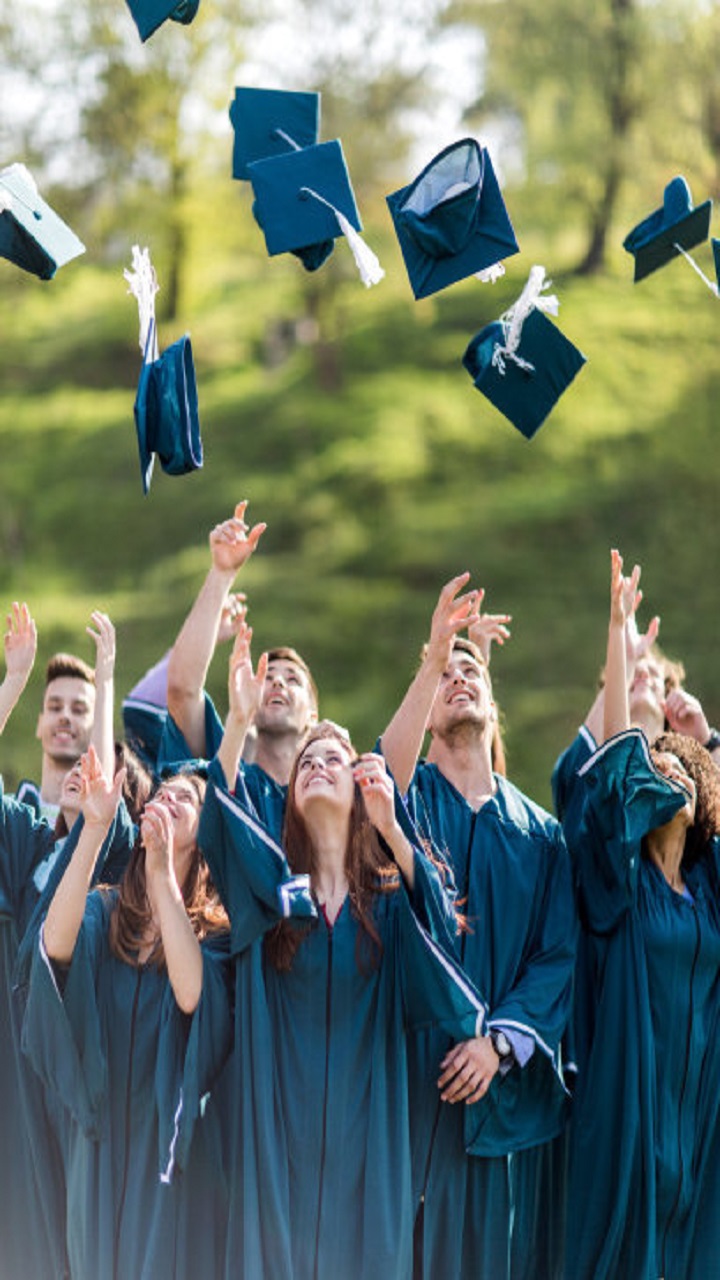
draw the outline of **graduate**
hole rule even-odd
[[[42,1082],[65,1106],[67,1130],[63,1144],[67,1219],[67,1251],[71,1275],[79,1280],[170,1280],[218,1274],[223,1251],[226,1208],[217,1116],[210,1101],[200,1119],[200,1103],[229,1050],[231,1035],[227,953],[222,944],[228,922],[212,888],[196,839],[205,782],[194,773],[166,779],[144,809],[139,835],[120,886],[89,891],[96,860],[119,803],[123,774],[108,782],[92,746],[81,763],[83,825],[74,853],[51,901],[34,955],[24,1027],[24,1045]]]
[[[716,1212],[720,1190],[720,1110],[717,1087],[720,1069],[720,851],[715,834],[720,793],[718,774],[708,753],[692,739],[671,733],[662,735],[651,750],[641,729],[632,728],[627,691],[625,631],[629,606],[621,556],[613,551],[603,742],[581,770],[583,805],[577,829],[566,828],[577,869],[581,919],[587,943],[587,971],[592,983],[593,1033],[584,1070],[579,1074],[571,1124],[568,1200],[567,1280],[608,1280],[627,1275],[636,1280],[687,1280],[714,1275],[720,1253],[720,1221]]]
[[[231,1198],[227,1276],[272,1276],[274,1280],[409,1280],[412,1266],[412,1218],[406,1034],[409,1026],[441,1022],[453,1038],[463,1038],[483,1024],[484,1004],[449,954],[457,924],[437,871],[405,833],[408,819],[395,809],[395,791],[380,756],[356,756],[346,731],[328,720],[313,728],[299,751],[290,776],[282,848],[243,801],[232,795],[244,726],[261,704],[267,659],[264,654],[253,674],[247,632],[238,636],[230,667],[230,713],[218,760],[223,774],[209,788],[199,836],[231,921],[233,951],[236,961],[236,1034],[233,1066],[237,1111],[232,1120],[235,1163],[230,1172]]]
[[[461,574],[444,587],[433,615],[430,637],[420,669],[382,739],[383,752],[400,791],[407,794],[411,813],[422,834],[449,859],[468,928],[459,937],[459,953],[466,972],[489,1002],[487,1032],[453,1048],[436,1035],[418,1037],[414,1045],[418,1086],[413,1095],[413,1176],[417,1210],[415,1275],[426,1278],[496,1280],[510,1274],[513,1195],[534,1196],[533,1180],[542,1167],[532,1158],[527,1178],[510,1168],[530,1149],[552,1140],[562,1129],[567,1105],[558,1047],[569,1016],[576,924],[569,861],[559,824],[491,768],[496,713],[487,666],[479,646],[458,633],[476,625],[481,593],[465,590],[470,574]],[[429,725],[432,740],[426,761],[416,762]],[[532,1216],[523,1204],[522,1221],[527,1224]]]
[[[6,1162],[7,1173],[0,1202],[0,1253],[3,1275],[12,1280],[28,1275],[54,1280],[65,1273],[64,1190],[58,1115],[20,1052],[25,992],[25,956],[31,949],[35,929],[79,835],[79,779],[76,768],[66,769],[57,793],[59,806],[54,826],[33,807],[5,793],[0,777],[0,1078],[0,1129],[13,1159]],[[4,728],[27,683],[34,664],[37,645],[36,625],[26,604],[12,604],[4,640],[6,673],[0,689],[0,733]],[[101,724],[87,726],[104,742],[108,726],[103,716],[106,693],[111,697],[114,637],[109,619],[94,635],[98,646],[99,698],[93,703]],[[131,824],[124,809],[104,843],[98,863],[107,873],[122,866]],[[47,714],[55,720],[54,740],[65,734],[72,739],[71,713],[62,711],[55,716],[50,706]],[[50,702],[61,696],[57,687],[50,691]]]
[[[251,528],[245,520],[247,501],[237,504],[233,516],[215,526],[209,537],[211,564],[200,591],[172,649],[168,665],[168,715],[160,747],[160,767],[196,759],[213,758],[224,734],[222,723],[204,687],[218,635],[218,630],[238,571],[251,558],[267,525],[261,522]],[[306,661],[292,648],[284,646],[270,650],[262,701],[251,730],[255,734],[252,763],[245,763],[249,726],[245,730],[238,767],[238,785],[247,789],[247,798],[276,838],[280,840],[288,779],[299,744],[317,719],[318,693]],[[245,621],[245,608],[235,609],[233,624],[236,633]]]

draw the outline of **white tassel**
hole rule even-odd
[[[10,193],[0,188],[0,213],[7,211],[12,211],[13,205],[12,197]]]
[[[385,271],[381,266],[377,257],[344,215],[339,210],[312,188],[302,187],[300,194],[310,195],[331,210],[335,216],[342,232],[347,240],[353,255],[362,282],[366,287],[370,287],[380,282],[385,277]]]
[[[523,324],[533,309],[557,316],[559,309],[559,301],[556,295],[543,295],[543,291],[550,287],[552,281],[545,279],[545,267],[536,265],[531,268],[525,287],[520,296],[510,309],[500,318],[505,338],[505,346],[495,345],[492,363],[502,375],[505,371],[505,359],[511,359],[519,367],[529,372],[534,371],[534,367],[516,354],[521,341]]]
[[[336,216],[352,252],[362,283],[368,288],[379,283],[385,277],[385,272],[373,250],[368,246],[361,236],[339,210],[335,210]]]
[[[124,270],[123,274],[129,286],[128,292],[136,297],[138,303],[139,319],[139,344],[141,350],[145,355],[151,323],[153,326],[153,335],[148,357],[149,362],[157,360],[159,352],[155,319],[155,296],[159,289],[156,272],[151,262],[148,248],[140,249],[138,245],[132,245],[133,271]]]
[[[505,275],[505,267],[503,263],[498,262],[474,274],[481,283],[488,283],[493,284]]]
[[[674,247],[682,254],[711,291],[716,297],[720,296],[720,291],[717,284],[711,281],[705,274],[693,258],[679,243],[675,242]]]

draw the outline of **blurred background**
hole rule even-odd
[[[0,166],[25,162],[47,200],[83,240],[88,250],[45,283],[0,259],[0,611],[25,598],[39,623],[39,655],[33,678],[0,743],[0,769],[9,785],[40,770],[34,732],[47,656],[61,647],[93,659],[85,628],[94,607],[108,611],[118,631],[117,702],[171,644],[209,566],[207,533],[247,497],[249,519],[269,524],[258,552],[236,583],[248,594],[256,648],[291,642],[308,658],[320,684],[323,713],[348,725],[360,749],[371,745],[411,678],[441,583],[466,568],[486,591],[486,609],[513,614],[512,639],[492,657],[495,689],[504,714],[510,777],[546,805],[553,760],[573,736],[591,700],[605,647],[610,546],[643,567],[640,625],[661,614],[661,645],[687,667],[687,687],[701,699],[711,723],[720,722],[720,685],[717,674],[720,380],[720,302],[682,259],[633,286],[633,260],[621,247],[628,230],[661,204],[665,184],[677,173],[687,177],[695,203],[720,195],[720,4],[705,0],[466,0],[365,0],[203,0],[192,26],[166,22],[144,46],[123,0],[27,1],[0,16]],[[387,271],[379,287],[364,290],[344,240],[320,271],[308,275],[294,256],[268,258],[246,185],[231,180],[232,132],[227,110],[237,84],[321,91],[321,139],[341,137],[368,241]],[[414,302],[385,202],[443,147],[469,134],[489,147],[521,249],[495,286],[468,279],[425,301]],[[530,443],[476,390],[460,362],[468,341],[516,300],[534,263],[543,264],[561,303],[557,323],[589,361]],[[140,368],[137,306],[122,277],[134,244],[148,247],[160,281],[157,308],[160,348],[189,332],[196,366],[205,466],[174,479],[156,467],[150,494],[143,497],[132,411]],[[227,650],[216,654],[209,687],[224,711]],[[710,244],[694,251],[699,265],[714,280]]]

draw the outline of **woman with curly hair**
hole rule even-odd
[[[115,814],[124,780],[122,769],[111,783],[105,777],[92,747],[81,767],[81,806],[84,822],[74,854],[50,902],[33,961],[25,1024],[25,1043],[36,1071],[67,1109],[62,1143],[67,1191],[67,1249],[71,1274],[81,1280],[172,1280],[218,1274],[224,1245],[224,1205],[218,1122],[211,1107],[196,1127],[200,1103],[230,1046],[227,950],[221,946],[228,926],[196,841],[206,783],[199,775],[181,774],[163,781],[141,814],[139,833],[120,886],[89,892],[95,863]]]
[[[619,553],[613,552],[603,743],[583,768],[584,800],[579,826],[567,834],[576,858],[580,912],[588,944],[588,972],[592,986],[590,1016],[591,1036],[573,1105],[568,1204],[567,1280],[614,1280],[622,1275],[638,1280],[699,1280],[715,1273],[720,1252],[720,1100],[720,849],[716,835],[720,775],[703,747],[675,733],[664,733],[650,749],[641,730],[630,729],[624,643],[628,593]]]
[[[410,1173],[406,1030],[414,1025],[442,1022],[461,1040],[483,1023],[484,1006],[450,955],[456,921],[436,870],[420,850],[396,805],[392,782],[378,754],[356,755],[346,731],[328,720],[311,729],[296,757],[290,778],[282,844],[278,844],[240,795],[230,794],[236,779],[240,732],[260,702],[266,656],[252,674],[248,629],[238,636],[230,667],[230,712],[218,760],[222,773],[208,791],[199,838],[229,915],[236,968],[235,1049],[231,1064],[233,1087],[231,1202],[226,1276],[272,1276],[274,1280],[403,1280],[411,1274],[413,1207]]]

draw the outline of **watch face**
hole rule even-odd
[[[497,1031],[494,1035],[494,1046],[498,1055],[502,1058],[509,1057],[512,1053],[512,1047],[507,1037],[503,1031]]]

